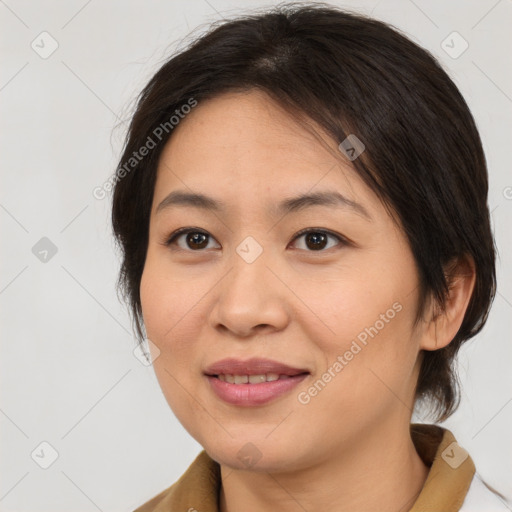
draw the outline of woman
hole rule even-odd
[[[289,4],[268,12],[221,23],[164,64],[141,93],[117,173],[112,216],[114,231],[123,253],[120,283],[130,304],[140,339],[148,338],[155,371],[167,402],[183,426],[205,448],[178,482],[138,508],[137,512],[182,510],[215,511],[307,510],[368,511],[438,511],[507,510],[501,500],[475,476],[475,464],[449,431],[433,424],[410,424],[414,406],[429,407],[438,422],[445,419],[457,408],[458,396],[452,362],[460,346],[483,328],[495,293],[495,253],[487,203],[488,176],[481,142],[472,116],[458,89],[430,54],[382,22],[323,5]]]

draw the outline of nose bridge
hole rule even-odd
[[[248,235],[239,243],[235,250],[236,253],[245,264],[251,265],[259,259],[266,259],[268,255],[270,249],[267,242],[265,251],[262,244],[252,235]],[[261,258],[264,252],[266,253],[264,258]],[[260,240],[261,242],[261,236],[259,236]]]
[[[240,282],[243,287],[245,281],[247,286],[252,288],[263,282],[267,281],[267,275],[268,271],[267,266],[270,249],[257,242],[254,237],[248,236],[236,247],[235,252],[232,256],[233,274],[232,279]]]
[[[269,269],[271,256],[271,249],[267,249],[252,236],[247,236],[236,247],[230,259],[230,265],[231,269],[219,288],[212,319],[215,324],[222,324],[227,328],[239,334],[247,335],[254,327],[264,325],[279,329],[285,325],[288,317],[284,303],[286,299],[282,295],[283,291],[282,286]]]
[[[230,257],[232,269],[224,290],[224,294],[238,301],[240,309],[254,307],[259,301],[268,302],[271,297],[267,295],[275,294],[274,286],[269,283],[269,271],[267,267],[269,260],[270,249],[257,241],[255,237],[248,235],[235,247],[235,251]]]

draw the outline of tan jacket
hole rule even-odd
[[[435,425],[411,424],[411,436],[419,455],[430,469],[426,482],[409,512],[498,512],[510,510],[506,507],[498,496],[490,491],[475,474],[475,465],[467,452],[458,445],[452,433],[448,430]],[[219,464],[209,457],[203,449],[184,474],[171,486],[138,508],[133,512],[219,512],[218,499],[221,482]]]

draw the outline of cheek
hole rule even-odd
[[[305,305],[303,318],[310,318],[308,322],[304,321],[303,327],[315,328],[316,336],[311,335],[314,340],[321,341],[323,350],[329,354],[334,351],[347,349],[353,339],[358,339],[362,342],[370,338],[376,327],[379,334],[392,329],[388,328],[402,315],[397,310],[402,308],[403,294],[400,285],[392,278],[383,277],[379,270],[364,264],[358,266],[354,264],[350,266],[345,265],[339,269],[326,269],[323,273],[317,272],[313,275],[303,272],[294,289]]]
[[[191,369],[197,370],[198,363],[204,353],[201,344],[204,340],[205,318],[205,297],[216,281],[208,279],[208,273],[199,269],[186,272],[170,265],[169,260],[150,247],[141,279],[140,288],[141,306],[147,337],[155,344],[160,353],[154,364],[154,368],[163,388],[167,389],[175,386],[171,374],[181,383],[191,383],[196,375],[192,374]]]
[[[172,341],[178,339],[175,332],[184,324],[179,322],[179,319],[184,317],[186,312],[186,300],[187,294],[183,295],[183,300],[179,300],[182,290],[172,282],[164,268],[149,253],[141,279],[140,288],[141,308],[147,337],[157,348],[159,356],[154,359],[153,366],[154,370],[170,406],[174,409],[175,404],[168,400],[174,401],[174,397],[179,396],[175,380],[182,381],[183,377],[179,368],[185,366],[181,359],[187,356],[187,352],[179,348],[180,344]]]
[[[319,407],[329,407],[336,402],[342,410],[362,414],[365,409],[376,407],[380,410],[383,404],[397,399],[392,392],[398,394],[405,402],[411,383],[411,376],[418,350],[411,331],[416,295],[408,283],[415,283],[414,269],[407,267],[408,276],[389,265],[366,265],[363,261],[360,269],[352,267],[336,274],[340,277],[327,280],[315,279],[303,279],[297,294],[307,298],[307,307],[316,314],[310,317],[314,323],[310,323],[311,330],[308,334],[323,355],[315,377],[329,381],[324,388],[319,384],[323,398],[315,400]]]
[[[153,259],[149,251],[140,285],[141,305],[147,336],[156,346],[159,352],[153,363],[153,368],[168,405],[185,428],[195,437],[196,424],[202,424],[196,420],[204,413],[198,403],[190,398],[197,385],[197,374],[190,370],[197,370],[197,361],[200,354],[200,337],[198,327],[203,325],[199,317],[200,309],[193,306],[200,300],[193,291],[188,280],[176,280],[166,264]],[[199,295],[202,290],[196,289]]]
[[[414,383],[413,369],[416,355],[409,338],[408,323],[400,316],[405,312],[401,310],[387,323],[370,315],[361,328],[359,322],[346,321],[338,325],[336,341],[324,342],[322,363],[308,385],[298,390],[307,394],[300,396],[301,402],[309,400],[308,405],[301,406],[305,419],[318,418],[315,422],[324,432],[327,438],[337,439],[339,435],[339,424],[345,422],[344,430],[347,435],[354,434],[369,425],[381,423],[393,410],[400,414],[407,410],[405,404],[409,404]]]
[[[184,326],[189,325],[190,319],[195,313],[193,305],[199,301],[197,295],[205,292],[197,288],[197,283],[189,279],[179,279],[179,272],[171,268],[164,258],[153,256],[153,250],[149,249],[140,285],[141,308],[148,337],[163,349],[175,336],[177,330],[183,330]]]
[[[152,258],[148,255],[141,279],[140,288],[141,309],[148,338],[150,339],[160,347],[163,332],[165,332],[165,326],[169,321],[168,316],[169,312],[166,295],[169,291],[166,286],[165,279],[159,278],[159,274],[158,267],[153,263]]]

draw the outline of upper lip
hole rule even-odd
[[[306,369],[296,368],[277,361],[261,358],[252,358],[247,360],[243,360],[232,358],[227,358],[218,361],[207,367],[204,371],[205,374],[211,376],[223,374],[238,375],[256,375],[270,373],[275,373],[281,375],[289,375],[291,376],[310,372]]]

